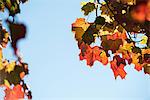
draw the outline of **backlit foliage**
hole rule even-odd
[[[26,98],[31,99],[32,99],[31,91],[29,89],[23,79],[24,79],[25,76],[29,74],[28,65],[27,63],[23,62],[22,56],[20,54],[18,49],[17,44],[20,39],[25,38],[26,34],[26,26],[22,23],[16,21],[16,15],[21,12],[20,7],[20,5],[28,1],[26,0],[0,0],[0,8],[1,14],[5,12],[10,14],[9,15],[8,18],[7,17],[5,21],[4,17],[1,21],[0,26],[0,87],[2,87],[6,90],[4,90],[5,94],[4,100],[18,100]],[[10,42],[12,47],[14,51],[14,53],[17,59],[16,61],[10,61],[4,58],[3,55],[2,50],[7,47],[8,42]],[[8,26],[7,29],[3,28],[4,24]]]
[[[97,61],[101,62],[104,65],[108,65],[106,64],[110,63],[110,67],[112,70],[116,79],[119,75],[123,80],[126,77],[127,73],[125,70],[126,65],[134,64],[135,69],[138,71],[144,71],[145,74],[150,74],[150,0],[100,0],[91,0],[88,2],[83,2],[81,3],[82,7],[81,10],[84,14],[86,18],[87,15],[89,19],[90,14],[96,14],[95,20],[93,22],[89,22],[88,19],[83,18],[77,18],[75,22],[72,25],[72,31],[74,32],[76,41],[77,41],[79,49],[80,49],[80,55],[79,53],[80,60],[86,60],[87,63],[90,67],[93,66],[94,62]],[[98,40],[99,44],[97,45]]]

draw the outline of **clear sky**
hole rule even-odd
[[[138,72],[134,70],[133,66],[125,67],[128,74],[125,80],[121,80],[119,77],[116,81],[114,78],[112,70],[108,66],[104,66],[99,63],[95,63],[94,68],[88,68],[85,61],[81,62],[78,57],[79,52],[76,41],[75,41],[73,33],[71,31],[71,23],[75,21],[75,19],[79,17],[83,17],[83,13],[80,10],[80,2],[84,0],[29,0],[29,2],[22,6],[22,13],[18,17],[19,21],[25,22],[28,27],[28,34],[27,39],[20,42],[19,46],[24,56],[24,60],[29,63],[30,73],[26,78],[26,82],[31,88],[33,95],[33,100],[150,100],[150,76],[146,75],[142,72]],[[5,57],[12,59],[11,49],[5,49]],[[2,100],[2,96],[0,96],[0,100]]]

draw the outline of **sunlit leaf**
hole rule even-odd
[[[88,14],[96,9],[95,4],[90,2],[88,3],[82,7],[82,11],[84,11],[84,15],[88,15]]]
[[[109,63],[110,63],[112,69],[114,73],[115,79],[119,76],[123,79],[124,79],[127,73],[125,72],[124,67],[126,67],[126,64],[134,64],[134,66],[135,70],[139,71],[143,71],[143,68],[146,75],[150,73],[149,69],[150,57],[150,1],[148,0],[109,0],[99,1],[100,0],[93,2],[85,2],[81,10],[85,11],[84,12],[84,15],[88,15],[88,14],[96,9],[96,14],[95,19],[93,22],[88,22],[89,17],[87,19],[87,21],[82,21],[82,24],[77,24],[78,27],[74,27],[74,31],[79,35],[75,36],[75,37],[78,42],[78,45],[81,52],[80,55],[80,60],[85,60],[87,61],[87,65],[91,66],[95,63],[93,62],[98,61],[105,65]],[[87,25],[87,23],[88,23],[89,27],[82,27]],[[103,60],[99,59],[99,57],[103,59]],[[113,61],[112,59],[113,56]]]
[[[114,56],[113,61],[110,62],[111,66],[112,71],[113,70],[115,78],[117,78],[117,76],[119,76],[123,79],[124,79],[127,73],[125,72],[124,68],[126,64],[124,58],[123,60],[120,56],[116,55],[118,56]]]
[[[93,65],[95,61],[99,61],[103,63],[104,65],[108,64],[108,59],[105,53],[102,49],[99,49],[101,48],[97,46],[93,47],[91,47],[88,45],[83,43],[80,45],[81,51],[81,52],[79,56],[80,56],[80,60],[86,60],[87,61],[87,65],[92,66],[93,66]]]
[[[23,99],[25,94],[24,93],[23,89],[22,91],[22,86],[20,85],[16,85],[16,86],[12,88],[14,89],[8,88],[6,88],[5,91],[5,96],[4,100],[16,100]]]

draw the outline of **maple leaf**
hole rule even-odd
[[[124,59],[122,58],[118,55],[116,55],[115,57],[114,55],[113,61],[110,62],[111,66],[112,71],[113,70],[115,78],[117,78],[119,76],[123,79],[124,79],[127,73],[125,72],[124,68],[126,64]]]
[[[97,18],[96,16],[95,24],[102,25],[106,24],[105,23],[105,18],[100,16],[98,16]]]
[[[90,24],[86,22],[84,18],[79,18],[75,21],[76,22],[72,24],[72,30],[75,34],[75,39],[79,42],[83,41],[82,40],[82,37],[85,32],[90,25]]]
[[[137,63],[136,65],[135,63],[135,68],[137,71],[141,71],[143,68],[144,64],[141,64]]]
[[[82,27],[85,32],[90,25],[88,22],[86,22],[85,18],[77,18],[76,20],[72,25],[72,27]]]
[[[20,77],[20,75],[23,71],[24,72],[26,76],[28,74],[28,70],[26,66],[27,66],[25,63],[21,65],[16,65],[14,69],[14,70],[7,74],[7,78],[6,78],[9,82],[11,84],[17,85],[18,84],[22,81],[22,77]]]
[[[101,45],[103,49],[104,49],[107,53],[109,49],[110,50],[114,53],[118,50],[121,45],[123,45],[123,43],[121,39],[111,40],[110,38],[108,41],[106,36],[102,36],[101,40],[102,38],[102,42]]]
[[[16,100],[23,99],[25,94],[24,95],[24,91],[22,91],[22,86],[21,85],[17,85],[12,88],[14,89],[12,89],[8,87],[5,89],[5,96],[4,100]]]
[[[81,8],[82,10],[83,12],[84,10],[84,15],[88,15],[88,14],[96,9],[95,4],[90,2],[88,3]]]
[[[82,41],[83,41],[89,45],[95,41],[95,35],[98,35],[98,31],[99,32],[96,27],[96,26],[92,24],[93,25],[90,25],[83,35],[82,37]]]
[[[79,53],[80,59],[81,60],[85,60],[83,59],[87,60],[87,65],[92,66],[93,66],[93,65],[95,61],[99,61],[103,63],[105,66],[108,62],[108,59],[104,51],[99,48],[101,47],[96,46],[91,48],[90,46],[84,43],[83,43],[80,45],[81,51],[80,55]]]
[[[17,65],[15,64],[17,63],[13,62],[9,64],[4,68],[5,69],[0,70],[0,74],[1,78],[0,79],[0,83],[1,85],[5,83],[4,82],[5,79],[9,81],[7,82],[9,82],[11,86],[12,84],[15,85],[19,84],[22,80],[23,77],[20,77],[23,71],[24,72],[26,76],[28,73],[28,69],[27,64],[23,63],[21,65]]]
[[[22,91],[23,95],[26,90],[29,92],[26,92],[26,97],[27,95],[30,100],[32,97],[31,91],[29,91],[28,87],[26,85],[23,80],[24,76],[28,74],[28,67],[26,63],[18,64],[14,63],[16,64],[15,67],[13,62],[11,63],[4,68],[5,69],[0,70],[0,86],[5,86],[6,88],[6,93],[5,100],[17,100],[23,98],[21,95],[22,95],[22,94],[18,94],[20,90],[20,88],[21,87],[16,87],[20,84],[22,84],[21,88],[22,87],[21,91],[22,90],[25,90],[23,91]],[[14,85],[13,89],[10,88]],[[14,67],[11,66],[13,65]],[[8,68],[9,67],[11,68]]]
[[[12,62],[10,63],[6,66],[5,71],[9,73],[14,70],[16,63],[17,62]]]

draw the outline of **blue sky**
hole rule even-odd
[[[133,66],[125,67],[128,74],[125,80],[121,80],[119,77],[116,81],[114,78],[113,73],[109,67],[110,66],[104,66],[97,62],[93,68],[87,68],[85,61],[81,62],[78,57],[79,52],[76,41],[75,41],[73,33],[71,31],[71,23],[75,21],[75,19],[79,17],[83,17],[83,13],[80,10],[80,3],[82,0],[30,0],[28,3],[22,6],[22,13],[18,17],[18,21],[25,22],[28,27],[28,34],[27,39],[23,40],[19,43],[20,50],[24,56],[24,60],[29,63],[30,75],[26,77],[26,81],[29,85],[33,93],[33,100],[150,100],[150,77],[142,72],[138,72],[134,70]],[[4,50],[5,56],[10,59],[13,59],[11,50],[9,49]]]

